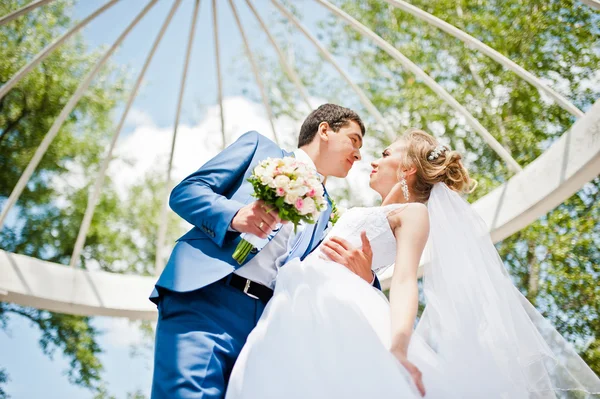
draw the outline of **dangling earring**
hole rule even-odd
[[[404,174],[405,173],[401,172],[399,182],[402,189],[403,195],[406,201],[408,202],[409,200],[409,192],[407,182],[404,176]]]

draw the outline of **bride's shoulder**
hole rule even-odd
[[[387,205],[390,211],[386,213],[391,227],[394,229],[403,225],[423,226],[428,228],[429,224],[429,216],[427,206],[421,203],[410,203],[406,204],[399,204]]]

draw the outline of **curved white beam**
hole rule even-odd
[[[597,9],[595,10],[600,10],[600,1],[598,0],[581,0],[582,2],[591,7]]]
[[[242,25],[235,5],[232,0],[228,0],[240,33],[242,37],[246,54],[250,62],[256,82],[259,87],[264,106],[266,110],[276,144],[280,145],[280,143],[277,132],[274,125],[274,118],[267,93],[263,84],[258,67],[254,58],[246,35]]]
[[[0,18],[0,26],[1,26],[26,13],[46,4],[54,0],[38,0],[31,3]]]
[[[494,243],[501,241],[535,221],[569,198],[585,185],[600,174],[600,99],[581,118],[548,149],[535,160],[526,166],[522,172],[512,177],[509,181],[487,194],[472,205],[487,225]],[[381,275],[382,286],[389,288],[393,267]]]
[[[397,133],[393,131],[382,115],[369,99],[363,91],[349,76],[341,67],[330,53],[302,24],[291,12],[284,7],[276,0],[270,0],[306,37],[320,52],[327,61],[329,61],[347,83],[358,96],[362,104],[367,110],[383,128],[387,135],[390,141],[394,141],[397,137]]]
[[[389,4],[406,12],[446,32],[462,41],[470,47],[477,49],[503,66],[512,71],[525,80],[554,99],[559,106],[578,118],[585,114],[580,110],[567,99],[554,90],[534,75],[523,68],[505,56],[472,36],[450,24],[402,0],[384,0]],[[582,0],[589,4],[594,1],[600,4],[597,0]]]
[[[91,14],[52,43],[47,46],[41,51],[28,63],[23,67],[7,82],[0,88],[0,99],[2,99],[24,76],[48,56],[59,46],[70,37],[84,27],[91,21],[118,2],[119,0],[111,0]]]
[[[493,191],[472,205],[491,228],[492,239],[497,242],[528,225],[571,196],[600,173],[600,100],[580,120],[542,155],[504,185]],[[84,315],[99,315],[149,320],[156,319],[156,307],[147,299],[155,284],[156,278],[76,269],[21,255],[17,255],[0,250],[0,300],[57,312]],[[392,268],[380,275],[384,289],[389,288]]]
[[[250,0],[245,0],[254,15],[276,51],[281,65],[288,76],[295,86],[310,111],[312,108],[307,91],[293,67],[289,65],[283,52],[275,40],[263,19],[262,19]]]
[[[214,36],[215,56],[217,76],[217,92],[220,111],[221,132],[222,136],[222,150],[226,147],[227,143],[225,131],[225,121],[224,117],[223,96],[222,82],[221,67],[220,57],[219,40],[218,30],[217,7],[216,0],[212,0],[212,8],[213,28]]]
[[[157,318],[156,306],[147,299],[155,286],[156,279],[152,277],[129,275],[72,268],[26,256],[0,250],[0,301],[8,302],[66,314],[120,317],[153,321]]]
[[[101,58],[79,86],[54,122],[52,126],[38,147],[33,157],[11,193],[0,215],[0,229],[2,228],[9,211],[15,204],[33,173],[62,125],[90,84],[93,79],[119,45],[127,36],[134,27],[156,2],[158,0],[151,0],[127,27],[110,48]]]
[[[162,254],[167,228],[168,200],[167,202],[168,193],[171,188],[171,177],[174,154],[180,117],[188,70],[195,33],[200,0],[195,0],[188,40],[181,80],[175,119],[174,130],[171,144],[170,153],[163,195],[161,196],[162,202],[161,211],[159,220],[156,244],[155,273],[157,276],[161,273],[164,266],[162,258]]]
[[[441,98],[465,118],[467,122],[501,158],[507,165],[512,172],[518,172],[522,169],[507,150],[475,119],[467,109],[463,106],[449,93],[424,71],[386,41],[371,30],[343,11],[325,0],[315,0],[330,10],[335,15],[346,21],[349,25],[360,33],[370,38],[382,49],[418,77],[423,80],[425,84]]]
[[[144,64],[135,83],[121,118],[112,138],[109,148],[98,173],[92,194],[88,200],[86,209],[78,234],[72,255],[70,261],[70,266],[75,267],[79,261],[81,252],[84,246],[86,238],[94,213],[96,205],[101,193],[105,176],[110,162],[112,158],[113,151],[133,102],[137,96],[138,91],[145,74],[158,46],[162,39],[166,30],[170,23],[175,12],[180,4],[181,0],[176,0],[166,18],[147,56]]]

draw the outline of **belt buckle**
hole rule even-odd
[[[249,289],[251,284],[251,280],[248,280],[247,278],[245,286],[243,290],[244,293],[248,296],[255,299],[259,299],[258,297],[248,292]]]

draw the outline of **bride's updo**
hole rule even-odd
[[[411,189],[411,193],[415,201],[426,202],[429,198],[433,185],[440,182],[444,183],[451,189],[460,193],[470,193],[476,186],[476,181],[471,179],[467,170],[461,162],[462,157],[460,153],[443,146],[431,135],[421,130],[415,129],[410,129],[399,139],[405,143],[405,166],[416,168],[415,178]]]

